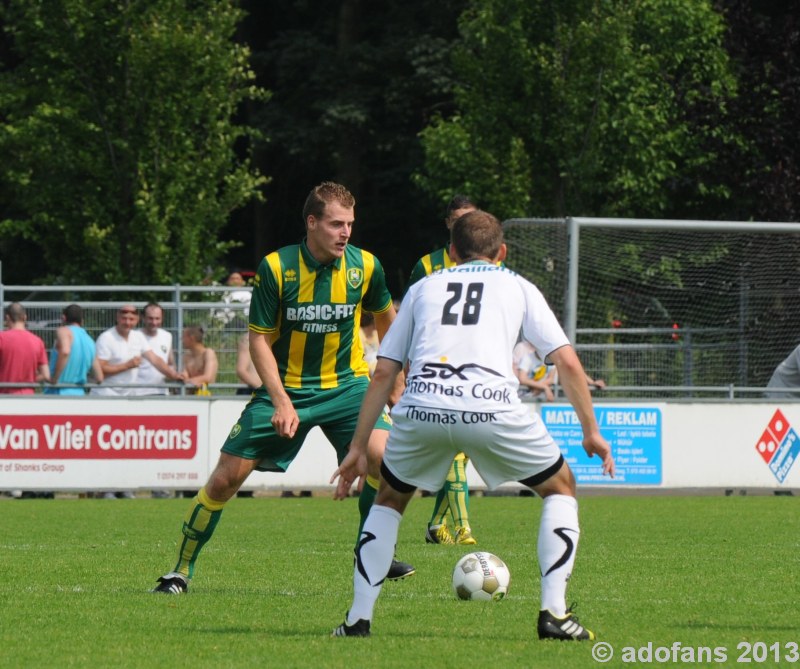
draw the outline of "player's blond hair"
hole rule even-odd
[[[320,219],[323,216],[325,207],[328,203],[337,202],[346,208],[354,208],[355,204],[355,198],[346,187],[340,184],[332,182],[323,182],[312,189],[307,198],[303,208],[303,221],[305,225],[310,215]]]

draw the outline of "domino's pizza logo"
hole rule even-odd
[[[756,450],[768,466],[779,483],[783,483],[796,460],[800,451],[800,439],[780,410],[776,410],[766,429],[756,444]]]

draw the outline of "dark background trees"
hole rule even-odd
[[[253,64],[259,83],[273,93],[269,104],[249,109],[249,120],[270,138],[257,148],[257,165],[272,179],[265,189],[265,202],[252,207],[232,221],[228,230],[235,238],[252,240],[252,244],[233,255],[241,265],[256,264],[264,250],[297,241],[302,234],[301,207],[310,187],[327,178],[345,183],[358,198],[353,243],[366,246],[384,262],[393,292],[399,292],[418,256],[445,241],[444,206],[412,185],[410,175],[421,163],[422,155],[417,136],[437,109],[445,108],[451,101],[452,77],[449,57],[457,37],[457,17],[465,3],[453,0],[430,3],[345,1],[264,3],[253,0],[244,4],[250,15],[242,27],[242,35],[254,50]]]
[[[718,7],[727,21],[726,47],[734,64],[739,84],[739,94],[731,105],[730,123],[747,143],[735,157],[736,164],[720,163],[736,195],[731,204],[730,215],[734,220],[800,221],[800,74],[800,12],[796,5],[775,0],[754,3],[743,0],[719,0]]]

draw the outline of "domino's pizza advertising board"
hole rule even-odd
[[[659,486],[662,482],[662,411],[660,407],[646,406],[611,406],[595,405],[594,410],[602,435],[611,443],[616,466],[616,474],[614,479],[604,476],[599,458],[589,458],[582,447],[583,435],[577,415],[570,405],[543,405],[540,410],[542,420],[561,449],[563,455],[573,471],[579,485],[612,485]]]
[[[800,439],[781,410],[777,409],[772,416],[766,428],[756,443],[756,451],[763,460],[779,484],[783,484],[800,453]]]

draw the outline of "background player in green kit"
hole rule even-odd
[[[254,394],[226,439],[217,465],[205,486],[198,492],[184,520],[178,561],[173,571],[161,577],[154,593],[179,594],[187,591],[198,554],[213,533],[224,506],[253,470],[285,472],[299,451],[309,430],[319,425],[336,450],[339,463],[347,453],[370,375],[357,331],[362,309],[373,312],[381,339],[396,315],[381,264],[373,255],[348,244],[354,220],[355,198],[340,184],[325,182],[311,190],[303,209],[306,237],[300,244],[285,247],[264,257],[257,271],[249,315],[249,341],[252,361],[263,384]],[[375,495],[390,422],[385,414],[378,422],[370,440],[370,470],[358,503],[363,525]],[[397,579],[414,574],[413,566],[394,561],[388,578]]]
[[[437,493],[434,508],[426,530],[425,538],[427,543],[475,545],[477,542],[472,533],[468,513],[469,493],[466,470],[469,460],[464,453],[459,453],[455,457],[444,485]],[[457,264],[449,256],[447,248],[443,248],[421,257],[413,268],[409,281],[409,286],[437,270],[451,267]],[[449,233],[454,222],[462,215],[477,209],[477,205],[466,195],[455,195],[450,201],[446,209],[445,224]],[[448,514],[451,518],[453,523],[452,532],[447,523]]]

